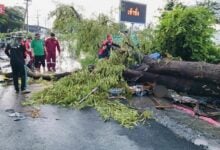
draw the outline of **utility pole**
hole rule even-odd
[[[47,28],[47,18],[45,18],[45,28]]]
[[[27,33],[29,33],[29,22],[28,21],[29,17],[28,13],[29,11],[28,10],[29,2],[31,2],[31,0],[24,0],[26,3],[26,13],[27,25],[26,23],[27,27]]]
[[[37,22],[38,34],[40,30],[39,23],[39,14],[37,9]]]

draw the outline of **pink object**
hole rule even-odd
[[[192,116],[195,116],[195,112],[194,111],[184,107],[176,105],[173,105],[173,107],[186,113]]]
[[[220,127],[220,122],[216,121],[211,118],[206,117],[202,116],[199,116],[200,119],[209,123],[210,124],[211,124],[217,127]]]
[[[182,106],[174,105],[173,104],[173,108],[180,110],[194,117],[195,116],[195,112],[192,110],[188,108]],[[199,120],[200,119],[207,122],[208,123],[216,127],[220,127],[220,122],[216,121],[211,118],[202,116],[199,116]]]
[[[5,13],[5,6],[2,4],[0,4],[0,15],[4,15]]]

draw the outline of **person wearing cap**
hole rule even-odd
[[[53,33],[51,33],[50,36],[51,37],[47,39],[45,43],[46,51],[46,58],[48,71],[56,71],[56,51],[57,49],[60,55],[60,48],[59,41],[55,38],[55,34]]]
[[[40,34],[38,33],[35,34],[35,38],[36,39],[32,40],[31,44],[31,48],[34,50],[32,51],[34,56],[34,65],[36,69],[36,70],[40,72],[40,68],[42,64],[42,66],[44,71],[45,71],[45,53],[44,42],[41,38],[40,40]]]
[[[121,47],[117,44],[113,43],[112,36],[109,34],[108,33],[106,40],[103,41],[102,44],[101,48],[100,48],[98,53],[99,59],[108,58],[110,57],[110,53],[113,46],[119,48]]]
[[[21,36],[17,36],[12,38],[14,39],[8,44],[7,45],[5,49],[5,54],[10,58],[10,62],[12,70],[13,81],[15,90],[16,90],[16,93],[19,93],[20,89],[19,88],[18,78],[21,77],[21,91],[23,94],[30,93],[30,91],[26,89],[27,87],[26,81],[27,75],[26,77],[25,59],[25,46],[22,42],[22,38],[23,39]]]

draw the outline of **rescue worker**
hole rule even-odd
[[[121,47],[117,44],[113,43],[112,37],[109,33],[107,36],[107,39],[103,41],[101,48],[100,48],[98,53],[99,59],[105,58],[109,58],[110,57],[110,53],[113,46],[114,47],[120,48]]]
[[[40,34],[38,33],[35,34],[35,38],[36,39],[32,40],[31,44],[31,48],[34,50],[32,51],[34,56],[34,65],[36,69],[36,70],[40,72],[40,68],[42,64],[42,66],[44,71],[45,71],[45,53],[44,42],[41,38],[40,40]]]
[[[53,33],[51,33],[50,36],[51,37],[47,39],[45,43],[46,51],[46,58],[48,71],[56,71],[56,51],[57,49],[60,56],[60,48],[59,41],[55,38],[55,34]]]
[[[10,64],[11,64],[13,80],[14,86],[16,93],[19,93],[20,89],[19,90],[19,85],[18,81],[19,75],[21,78],[21,91],[23,94],[30,93],[30,91],[25,88],[27,88],[26,81],[27,75],[26,77],[25,59],[25,46],[22,42],[22,35],[14,37],[14,38],[11,43],[7,44],[5,51],[6,55],[10,58]]]

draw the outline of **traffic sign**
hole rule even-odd
[[[122,0],[121,3],[120,20],[121,21],[122,21],[128,22],[135,23],[145,24],[146,20],[146,4],[143,4],[134,2],[126,1]]]

